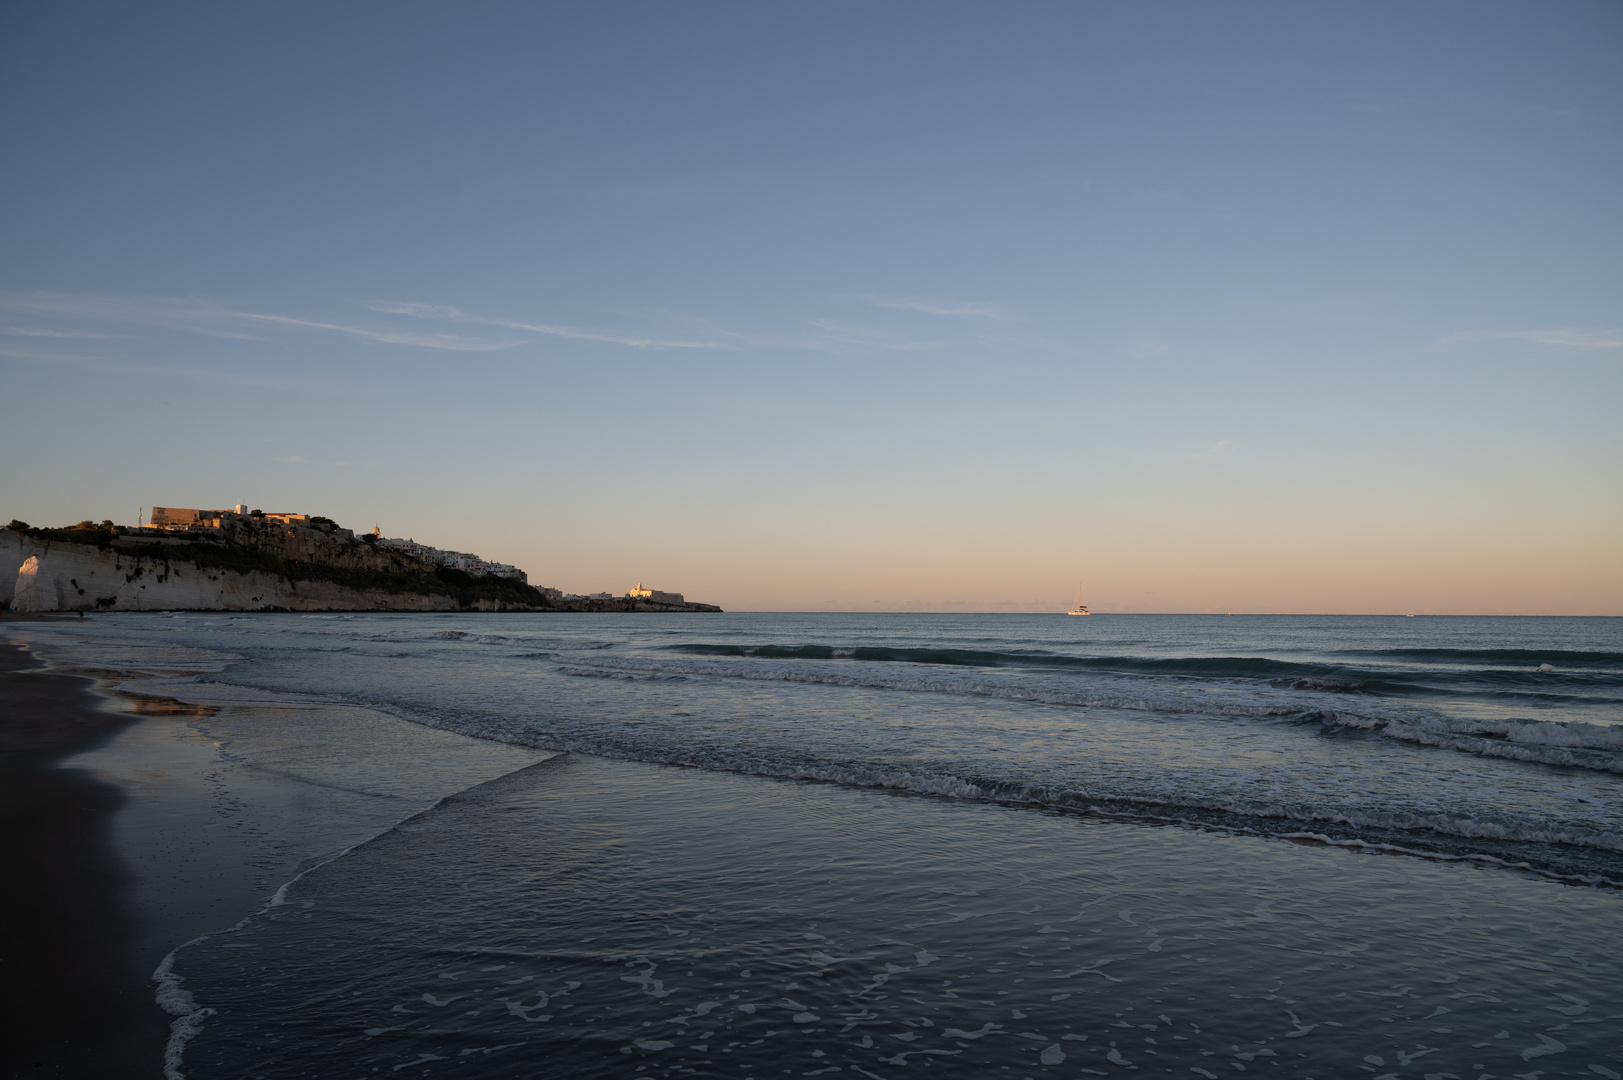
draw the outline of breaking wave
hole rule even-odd
[[[1607,651],[1562,650],[1418,648],[1367,650],[1342,650],[1341,655],[1401,660],[1430,664],[1477,664],[1495,666],[1536,666],[1546,663],[1559,667],[1623,669],[1623,653]]]
[[[393,643],[433,643],[438,642],[515,647],[552,652],[591,651],[613,648],[612,642],[559,638],[547,638],[494,634],[482,634],[456,630],[404,630],[355,634],[350,637],[358,641]]]
[[[737,634],[674,622],[658,625],[534,618],[206,619],[147,616],[108,624],[99,663],[156,663],[144,642],[161,626],[165,640],[217,650],[196,677],[246,687],[326,696],[483,739],[632,760],[978,800],[1096,812],[1474,858],[1623,879],[1623,828],[1614,792],[1623,767],[1623,651],[1577,647],[1617,642],[1616,630],[1585,625],[1549,636],[1552,649],[1369,647],[1406,641],[1353,623],[1336,638],[1320,625],[1281,621],[1241,633],[1176,621],[1088,625],[1088,645],[1031,622],[911,623],[904,638],[856,621],[740,617]],[[1509,623],[1428,639],[1442,645],[1541,640],[1529,627]]]
[[[1298,799],[1252,799],[1173,788],[1136,792],[1105,783],[1006,778],[877,761],[795,757],[699,745],[628,744],[602,732],[534,726],[518,719],[404,709],[383,700],[355,702],[425,725],[485,739],[549,750],[798,781],[820,782],[918,795],[1073,811],[1390,851],[1405,854],[1500,863],[1572,880],[1623,886],[1623,864],[1611,857],[1623,852],[1623,835],[1574,821],[1558,821],[1507,814],[1488,817],[1436,808],[1329,805]],[[1583,859],[1541,860],[1536,853],[1553,845],[1606,855],[1598,872]],[[1349,718],[1318,717],[1328,724]]]
[[[998,678],[995,672],[980,674],[965,670],[929,674],[928,662],[892,660],[893,667],[794,662],[840,660],[843,650],[812,646],[732,651],[706,645],[705,660],[649,660],[635,657],[593,658],[591,662],[563,661],[563,671],[572,676],[658,682],[696,678],[716,678],[973,696],[1066,707],[1097,708],[1187,716],[1319,723],[1328,728],[1360,730],[1408,743],[1527,763],[1623,774],[1623,726],[1540,719],[1465,720],[1401,701],[1384,701],[1372,692],[1353,709],[1346,706],[1348,690],[1340,684],[1306,679],[1269,679],[1252,688],[1217,689],[1141,678],[1048,681]],[[904,655],[930,650],[885,649],[867,651]],[[1100,675],[1123,674],[1107,669],[1088,669]],[[672,651],[696,653],[690,645]]]
[[[1610,653],[1508,650],[1402,650],[1368,651],[1357,655],[1392,660],[1407,658],[1456,665],[1423,672],[1377,667],[1241,656],[1152,657],[1123,655],[1077,656],[1043,650],[987,650],[917,647],[687,643],[667,646],[665,650],[686,655],[763,660],[811,660],[909,664],[953,667],[1032,669],[1149,677],[1263,682],[1275,687],[1385,696],[1435,696],[1470,688],[1545,691],[1557,681],[1563,693],[1600,688],[1616,691],[1623,686],[1623,671],[1606,670],[1623,664],[1623,657]],[[1478,666],[1462,671],[1459,666],[1470,663]]]

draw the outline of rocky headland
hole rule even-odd
[[[539,611],[721,611],[714,605],[658,603],[631,597],[561,599],[556,591],[529,586],[523,574],[469,573],[410,550],[392,549],[372,536],[358,536],[320,517],[296,523],[231,514],[212,527],[177,530],[116,528],[109,523],[62,529],[29,528],[18,521],[0,531],[0,607],[25,612],[141,610],[276,611]]]

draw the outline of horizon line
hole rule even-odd
[[[1500,612],[1492,613],[1425,612],[1334,612],[1312,611],[1288,612],[1222,612],[1200,611],[1177,612],[1129,611],[1090,611],[1089,617],[1097,615],[1160,616],[1259,617],[1456,618],[1623,618],[1623,614],[1580,614]],[[1014,616],[1060,615],[1069,614],[1063,610],[1044,611],[977,611],[826,609],[762,609],[735,608],[723,613],[742,614],[842,614],[869,615],[984,615],[992,614]]]

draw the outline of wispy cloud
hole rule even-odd
[[[1597,331],[1568,328],[1554,328],[1541,330],[1519,331],[1463,331],[1444,336],[1434,343],[1434,350],[1448,350],[1458,346],[1492,341],[1519,340],[1540,344],[1558,346],[1583,351],[1623,348],[1623,328]]]
[[[74,363],[108,361],[114,358],[102,356],[69,355],[31,352],[0,347],[0,355],[21,360],[45,362],[67,362]]]
[[[81,331],[67,331],[39,328],[8,327],[5,332],[9,334],[32,337],[62,339],[106,339],[125,338],[127,335],[118,335]]]
[[[1219,441],[1207,449],[1188,454],[1180,455],[1181,459],[1187,461],[1198,464],[1211,464],[1229,455],[1234,450],[1230,440],[1225,439]]]
[[[144,325],[186,330],[222,338],[260,340],[264,338],[231,327],[229,313],[205,301],[167,298],[130,298],[75,294],[0,292],[0,310],[39,319]],[[76,329],[62,333],[83,333]]]
[[[504,349],[520,343],[517,339],[493,340],[441,333],[423,333],[335,324],[284,316],[241,312],[232,312],[232,317],[252,322],[328,331],[376,342],[458,351],[488,351]]]
[[[1003,305],[990,302],[956,301],[922,297],[904,297],[868,294],[861,297],[864,302],[876,308],[906,310],[945,316],[970,316],[1002,320],[1011,319],[1009,311]]]
[[[575,340],[593,341],[624,345],[638,348],[673,349],[717,348],[728,346],[718,341],[669,339],[618,332],[473,315],[450,306],[411,302],[390,302],[367,306],[373,311],[422,319],[430,319],[479,325]]]
[[[932,348],[947,343],[939,341],[920,341],[887,329],[823,317],[810,317],[800,321],[811,332],[765,332],[734,329],[713,321],[670,311],[652,313],[668,322],[685,326],[685,332],[660,334],[638,334],[472,314],[451,306],[412,302],[392,302],[372,305],[371,309],[382,313],[494,327],[573,340],[593,341],[653,350],[679,349],[694,350],[790,349],[842,353],[857,351],[908,351]]]
[[[0,292],[0,310],[43,319],[148,325],[231,339],[267,340],[263,334],[248,333],[249,328],[285,327],[335,333],[370,341],[458,351],[486,351],[511,347],[517,340],[492,340],[461,335],[412,332],[386,328],[326,322],[278,314],[228,309],[199,298],[114,297],[70,294]],[[37,336],[106,336],[78,330],[48,331]]]
[[[277,457],[270,459],[276,462],[296,464],[312,464],[311,460],[300,456],[288,456],[284,457]]]
[[[668,329],[643,332],[474,313],[454,306],[413,301],[385,301],[362,305],[368,318],[334,320],[226,307],[203,298],[130,297],[49,293],[0,292],[0,311],[55,325],[0,330],[36,339],[43,348],[47,339],[112,339],[126,336],[84,326],[148,326],[227,339],[269,341],[295,333],[329,334],[372,343],[461,352],[496,351],[553,339],[598,343],[647,350],[802,350],[834,353],[914,351],[970,342],[996,346],[997,341],[961,329],[944,335],[942,340],[921,340],[892,329],[812,316],[774,330],[739,329],[711,320],[669,311],[634,313],[626,317],[664,325]],[[857,298],[874,307],[1002,321],[1015,318],[997,303],[872,295]],[[147,373],[217,379],[209,372],[146,368]],[[49,361],[72,360],[42,353],[20,357]]]

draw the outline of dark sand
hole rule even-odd
[[[77,658],[51,651],[52,661],[69,671],[47,671],[27,648],[0,638],[0,823],[4,838],[6,940],[0,955],[13,1006],[0,1053],[0,1077],[161,1077],[172,1017],[156,1004],[152,973],[169,951],[191,939],[225,929],[261,907],[277,887],[324,859],[431,805],[437,798],[547,758],[546,752],[488,743],[363,710],[195,684],[187,673],[166,681],[93,664],[76,674]],[[24,617],[0,613],[0,624],[56,620],[60,616]]]
[[[41,665],[16,645],[0,643],[0,853],[7,886],[0,890],[0,916],[6,929],[0,964],[10,1002],[0,1064],[6,1075],[102,1078],[149,1077],[159,1074],[170,1018],[154,1003],[150,975],[135,947],[141,920],[131,898],[131,875],[112,844],[112,820],[124,798],[120,790],[83,770],[62,767],[62,760],[105,743],[135,719],[101,709],[88,678],[39,672]]]

